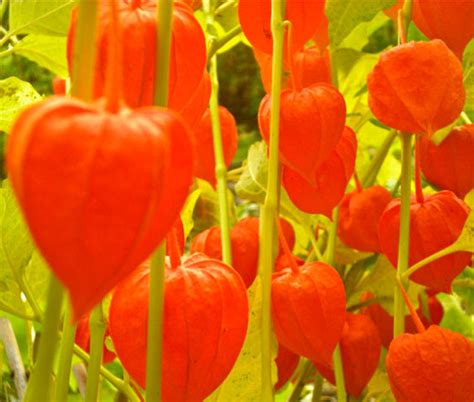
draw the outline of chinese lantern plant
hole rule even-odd
[[[301,210],[308,213],[316,213],[325,215],[331,217],[332,211],[339,203],[343,197],[345,190],[354,170],[357,146],[357,142],[354,131],[348,127],[345,127],[341,138],[336,147],[329,156],[316,171],[314,175],[316,180],[313,185],[288,166],[283,166],[282,181],[283,185],[293,203]]]
[[[472,379],[474,375],[474,342],[460,334],[433,324],[426,331],[418,316],[403,290],[404,298],[408,306],[410,313],[419,333],[415,334],[403,334],[395,338],[390,345],[385,363],[392,391],[397,401],[417,402],[432,401],[436,402],[451,401],[471,401],[474,397],[474,383]]]
[[[170,262],[166,263],[163,340],[163,372],[162,393],[165,401],[201,401],[208,396],[217,388],[230,372],[241,350],[246,334],[248,322],[248,305],[246,288],[241,278],[235,270],[228,265],[199,253],[181,259],[179,249],[175,248],[171,253]],[[145,387],[149,282],[149,269],[147,263],[143,265],[117,287],[113,294],[110,308],[109,323],[110,332],[118,357],[126,370],[141,387]]]
[[[427,195],[422,199],[412,198],[410,209],[410,221],[409,262],[410,266],[455,242],[461,233],[467,218],[469,209],[463,201],[459,199],[451,191],[442,191],[431,195]],[[437,291],[446,292],[451,292],[451,284],[455,277],[470,263],[472,253],[464,252],[457,252],[441,258],[421,268],[409,278],[413,281]],[[392,201],[387,207],[380,219],[379,226],[379,235],[381,250],[396,268],[397,260],[400,212],[400,199]]]
[[[193,151],[188,128],[176,113],[167,109],[150,107],[132,110],[123,102],[121,94],[121,41],[119,31],[110,29],[111,38],[115,39],[116,47],[109,47],[106,97],[89,104],[73,98],[51,97],[26,109],[18,118],[10,134],[7,153],[7,166],[12,185],[35,243],[55,274],[68,290],[76,319],[87,313],[121,280],[137,267],[163,239],[180,212],[192,181],[193,167]]]
[[[427,180],[440,188],[453,191],[459,198],[463,199],[468,192],[474,188],[474,158],[472,158],[474,151],[474,124],[469,124],[454,128],[444,140],[438,145],[426,138],[422,138],[420,142],[420,157],[421,169]]]
[[[345,383],[346,388],[348,393],[355,397],[359,397],[377,369],[380,356],[381,346],[381,341],[378,333],[377,328],[370,318],[362,314],[355,314],[347,313],[346,320],[340,344]],[[334,373],[331,367],[322,365],[316,362],[316,367],[323,377],[333,384],[335,384],[335,380]]]
[[[75,343],[88,353],[90,349],[90,336],[89,321],[90,317],[89,314],[82,318],[78,321],[76,330],[75,339]],[[109,350],[104,343],[103,352],[103,364],[111,363],[115,358],[115,353]],[[109,331],[108,326],[105,333],[105,336],[109,336]]]
[[[212,131],[212,127],[210,110],[206,109],[199,122],[193,127],[195,150],[196,148],[196,164],[195,173],[197,177],[204,179],[214,185],[216,184],[215,160],[214,153]],[[231,164],[233,158],[237,150],[238,135],[236,123],[234,118],[230,112],[225,108],[220,105],[218,111],[224,157],[224,161],[227,167]]]
[[[456,55],[461,60],[465,47],[474,36],[474,27],[472,23],[474,19],[474,2],[467,0],[433,1],[427,0],[413,0],[413,20],[417,27],[430,39],[442,39],[446,44]]]
[[[397,46],[381,54],[379,61],[368,76],[367,81],[370,109],[379,121],[395,129],[408,133],[432,135],[435,131],[448,125],[457,119],[464,106],[465,96],[462,67],[460,61],[441,40],[433,40],[429,42],[411,42]]]
[[[161,62],[156,59],[156,38],[157,34],[156,5],[156,0],[140,0],[134,1],[118,0],[119,16],[123,31],[122,51],[126,61],[132,61],[124,63],[122,74],[125,101],[132,107],[152,105],[155,78],[155,66]],[[202,79],[206,63],[206,46],[203,32],[190,7],[183,2],[177,1],[173,4],[172,39],[170,61],[170,67],[168,103],[172,109],[179,111],[185,108],[191,94],[195,92]],[[107,50],[109,43],[106,33],[109,21],[105,12],[101,12],[99,20],[97,39],[97,53],[95,69],[95,80],[94,91],[95,97],[103,96],[105,89],[105,80],[107,65]],[[68,37],[68,56],[70,68],[75,34],[76,17],[74,13]]]

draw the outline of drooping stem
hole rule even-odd
[[[468,115],[463,111],[460,116],[466,125],[467,124],[472,124],[472,122]]]
[[[277,0],[272,0],[271,21],[271,27],[273,42],[272,77],[271,100],[271,113],[269,147],[268,174],[266,186],[266,194],[264,204],[261,211],[261,215],[259,235],[259,273],[262,285],[262,330],[261,334],[262,356],[262,402],[268,402],[273,401],[273,387],[271,375],[272,357],[271,351],[272,339],[271,304],[271,278],[274,262],[273,243],[276,238],[275,223],[275,218],[278,214],[280,180],[279,153],[280,107],[281,82],[283,63],[284,28],[283,23],[286,6],[285,1]]]
[[[146,383],[146,402],[162,402],[162,363],[164,306],[165,284],[165,246],[164,241],[154,252],[151,258],[150,273],[150,281],[148,315]],[[168,102],[169,67],[173,10],[173,0],[160,0],[157,4],[157,60],[155,70],[154,93],[154,103],[158,106],[166,107]]]
[[[67,303],[65,310],[61,343],[59,355],[59,363],[56,384],[56,399],[59,401],[66,401],[69,389],[69,380],[70,376],[76,327],[76,323],[71,323],[72,315],[71,306]]]
[[[420,159],[421,155],[420,144],[420,140],[418,136],[415,140],[415,178],[416,198],[418,203],[422,203],[424,202],[424,198],[421,180],[421,164]]]
[[[54,361],[59,340],[59,322],[62,308],[64,293],[63,287],[56,277],[51,273],[48,291],[46,311],[44,316],[39,347],[38,357],[34,366],[32,375],[29,380],[24,402],[35,402],[39,400],[49,401],[53,399],[51,394],[53,389],[52,385]]]
[[[220,120],[219,113],[219,100],[218,96],[219,88],[219,82],[217,64],[217,56],[213,55],[210,59],[209,67],[209,71],[211,86],[211,93],[209,106],[211,119],[213,146],[215,162],[215,171],[217,183],[217,187],[219,210],[219,217],[221,233],[221,244],[223,261],[227,264],[232,265],[232,257],[230,235],[230,225],[228,213],[227,176],[227,168],[225,163]],[[206,28],[212,44],[217,40],[212,33],[215,31],[215,19],[214,10],[210,0],[205,0],[203,4],[206,16]]]
[[[177,232],[175,227],[173,226],[167,236],[167,241],[168,251],[170,259],[170,264],[172,269],[175,269],[181,265],[181,251],[178,243]]]
[[[405,290],[403,285],[400,280],[397,280],[398,284],[404,300],[410,312],[410,314],[417,330],[419,333],[423,333],[425,330],[425,328],[419,317],[408,296]]]
[[[299,272],[299,268],[295,258],[290,249],[282,227],[280,219],[276,215],[276,220],[278,231],[278,235],[280,244],[286,256],[291,269],[294,273],[298,273]]]
[[[409,25],[411,21],[412,17],[412,8],[413,0],[404,0],[404,2],[403,6],[401,10],[400,17],[401,22],[399,27],[399,31],[400,41],[403,45],[405,42],[406,44]]]
[[[106,91],[105,89],[107,103],[106,108],[109,112],[115,113],[119,110],[122,93],[122,79],[123,75],[122,68],[123,59],[122,52],[122,35],[118,12],[118,6],[116,0],[109,0],[108,3],[109,25],[107,55],[107,64]]]
[[[359,193],[363,191],[363,187],[359,178],[355,170],[354,172],[354,180],[356,185],[356,189]]]
[[[241,29],[240,25],[236,25],[236,26],[232,28],[228,31],[224,35],[217,39],[214,39],[210,44],[208,51],[208,60],[212,59],[216,54],[219,50],[221,48],[241,33]]]
[[[401,133],[402,149],[402,164],[401,187],[400,225],[398,253],[397,276],[400,280],[405,272],[408,268],[409,246],[410,240],[410,207],[412,168],[412,152],[411,135],[406,133]],[[404,323],[405,313],[403,297],[397,283],[396,282],[394,297],[394,338],[404,332]]]
[[[100,374],[100,367],[102,363],[103,349],[106,326],[103,315],[102,305],[101,303],[95,307],[90,316],[89,322],[90,336],[90,360],[88,365],[86,391],[85,398],[85,402],[95,402],[100,399],[98,397]]]
[[[416,263],[407,270],[401,277],[402,280],[407,280],[410,276],[423,267],[428,264],[436,260],[453,253],[460,250],[456,248],[455,243],[431,255]]]
[[[75,39],[73,51],[73,68],[71,93],[72,95],[85,101],[90,101],[93,96],[94,69],[96,56],[96,45],[95,47],[98,7],[98,0],[80,0],[78,11],[78,15],[75,34]]]

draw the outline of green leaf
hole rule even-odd
[[[0,190],[0,308],[17,315],[22,315],[26,314],[31,315],[31,311],[27,312],[27,306],[21,299],[21,293],[23,290],[21,286],[23,270],[29,262],[33,252],[33,245],[16,203],[13,194],[9,185],[5,184]]]
[[[37,34],[59,36],[66,36],[69,28],[71,13],[73,7],[77,0],[14,0],[10,2],[10,15],[9,20],[10,26],[10,30],[16,34]]]
[[[457,295],[461,297],[461,303],[465,311],[470,315],[474,315],[474,268],[467,267],[455,280],[452,286],[454,291]]]
[[[474,320],[469,316],[466,313],[462,308],[461,304],[461,300],[459,296],[454,294],[450,295],[446,294],[438,294],[438,298],[442,304],[444,312],[442,322],[441,320],[440,326],[458,332],[471,339],[474,339]]]
[[[68,72],[66,56],[66,37],[59,37],[43,35],[37,35],[33,34],[27,36],[14,46],[15,53],[25,57],[54,73],[56,75],[65,78],[68,76]]]
[[[194,226],[193,214],[195,209],[196,203],[201,194],[202,191],[199,187],[189,194],[182,209],[180,214],[183,225],[185,240],[189,236]]]
[[[267,172],[267,158],[266,154],[267,150],[266,144],[262,141],[253,144],[249,147],[248,156],[244,171],[241,175],[235,187],[236,193],[240,198],[258,203],[263,204],[266,192]]]
[[[261,333],[262,313],[261,282],[258,275],[252,286],[248,289],[249,309],[249,324],[246,338],[241,352],[230,374],[219,388],[210,396],[204,402],[226,402],[230,401],[249,402],[263,401],[261,382],[262,363],[261,350]],[[272,381],[274,385],[277,379],[276,364],[272,364]],[[276,339],[274,339],[272,351],[273,359],[276,358],[277,350],[277,344]]]
[[[0,80],[0,109],[2,112],[0,115],[0,131],[8,132],[9,131],[14,120],[19,112],[26,106],[40,100],[41,96],[37,93],[30,83],[21,80],[15,77],[10,77],[4,80]]]
[[[390,7],[395,4],[395,0],[362,1],[360,0],[326,0],[325,12],[328,18],[329,24],[329,33],[331,45],[336,48],[360,23],[370,21],[380,11]]]
[[[395,399],[391,391],[387,373],[384,369],[378,369],[367,386],[367,393],[364,398],[362,402],[370,402],[374,401],[381,402],[395,402]]]
[[[379,256],[373,268],[359,283],[354,290],[354,292],[348,302],[351,305],[358,303],[361,295],[365,291],[369,291],[379,298],[381,306],[390,314],[393,315],[393,302],[394,288],[396,283],[396,270],[384,255],[379,255]],[[407,291],[409,298],[415,308],[418,306],[418,296],[425,288],[410,281]]]

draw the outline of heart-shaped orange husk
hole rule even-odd
[[[54,97],[34,105],[21,114],[12,129],[8,143],[7,166],[12,185],[35,242],[53,271],[69,291],[76,319],[86,313],[108,293],[116,284],[140,264],[164,238],[180,212],[192,181],[193,154],[188,130],[177,114],[165,109],[149,108],[132,111],[124,107],[116,113],[110,113],[102,107],[102,102],[92,106],[80,101],[61,97]]]
[[[258,267],[258,232],[252,227],[247,224],[247,221],[255,218],[245,218],[237,223],[231,230],[230,234],[232,255],[232,263],[233,267],[241,276],[247,288],[251,286],[256,276]],[[190,253],[198,252],[203,253],[209,257],[220,260],[222,259],[221,232],[220,227],[215,226],[200,233],[194,238],[190,248]]]
[[[401,131],[418,134],[431,134],[456,120],[462,111],[465,99],[465,92],[463,84],[463,75],[461,63],[443,42],[439,40],[435,40],[428,42],[412,42],[398,46],[381,54],[379,61],[369,75],[367,80],[370,109],[378,120],[384,124]]]
[[[307,87],[322,82],[331,83],[330,64],[329,52],[325,50],[321,52],[317,46],[310,46],[295,53],[294,58],[294,68],[293,73],[296,77],[296,81],[303,87]],[[272,71],[272,56],[254,49],[253,49],[255,57],[260,68],[260,74],[262,83],[264,88],[267,93],[271,93]],[[287,54],[284,63],[284,73],[282,76],[282,89],[293,88],[292,84],[291,73],[288,67]]]
[[[333,209],[337,206],[343,197],[348,183],[353,174],[357,150],[357,141],[354,132],[348,127],[346,127],[340,140],[336,147],[331,154],[316,171],[316,184],[312,185],[297,173],[284,165],[282,176],[283,185],[293,203],[304,212],[311,213],[323,214],[331,218]]]
[[[275,385],[275,390],[278,390],[284,386],[288,382],[295,371],[298,365],[300,357],[292,352],[283,346],[284,345],[278,344],[278,353],[275,362],[277,369],[278,382]]]
[[[453,191],[459,198],[463,199],[468,192],[474,188],[474,124],[470,124],[454,128],[439,146],[428,139],[422,138],[420,144],[420,161],[422,171],[426,179],[440,188]]]
[[[254,47],[261,51],[269,54],[273,54],[273,43],[271,29],[271,0],[240,0],[238,6],[239,21],[243,32],[246,37],[252,45]],[[318,22],[324,14],[324,0],[286,0],[286,7],[285,20],[292,22],[292,34],[291,43],[292,49],[299,49],[309,40],[316,30]]]
[[[164,322],[163,333],[163,400],[179,402],[200,402],[215,390],[226,377],[232,368],[241,350],[246,334],[248,318],[247,293],[243,282],[235,270],[219,261],[208,258],[201,254],[194,254],[175,269],[166,266],[165,279]],[[149,266],[142,266],[117,287],[112,298],[110,310],[110,333],[118,356],[126,370],[140,386],[145,387],[149,281]]]
[[[413,0],[413,21],[422,32],[430,39],[442,39],[450,49],[461,59],[466,46],[474,36],[474,2],[471,0],[459,0],[439,1],[427,0]]]
[[[342,135],[344,129],[346,110],[344,99],[337,89],[328,84],[321,83],[305,88],[300,91],[288,90],[282,91],[281,96],[280,125],[280,141],[279,146],[280,160],[314,186],[317,181],[316,171],[336,147]],[[270,132],[271,99],[268,94],[262,99],[259,109],[258,116],[260,131],[268,145]]]
[[[319,362],[324,365],[332,366],[332,354],[341,337],[345,320],[345,292],[343,283],[336,270],[329,265],[321,262],[312,262],[299,267],[299,271],[295,272],[287,268],[273,274],[272,281],[272,316],[275,332],[279,342],[292,352]]]
[[[378,236],[378,224],[381,216],[387,205],[392,199],[390,192],[381,186],[372,186],[361,191],[355,190],[345,195],[341,202],[339,211],[338,234],[339,238],[348,246],[361,251],[372,252],[380,252],[380,246]]]
[[[362,314],[355,314],[347,313],[346,322],[340,344],[345,386],[348,393],[352,396],[359,397],[377,369],[382,345],[376,326],[369,317]],[[335,384],[335,377],[332,368],[315,363],[316,367],[323,377],[333,384]]]
[[[362,312],[370,317],[376,326],[383,345],[387,350],[393,338],[393,318],[379,303],[373,303],[363,309]],[[429,314],[426,314],[420,300],[420,304],[416,312],[425,328],[433,324],[439,324],[443,317],[444,311],[441,304],[434,295],[428,295],[427,304]],[[418,332],[412,317],[409,315],[405,315],[405,333],[416,333]],[[364,295],[361,299],[361,301],[367,300],[375,297],[370,293]]]
[[[214,146],[212,130],[212,126],[210,110],[206,109],[200,120],[193,129],[194,138],[196,153],[196,169],[195,173],[197,177],[204,179],[214,185],[216,184],[215,160],[214,153]],[[233,158],[237,150],[238,135],[236,122],[232,114],[224,106],[219,106],[218,112],[219,116],[222,145],[224,157],[224,161],[227,167],[231,164]]]
[[[397,337],[391,343],[386,359],[386,366],[392,392],[398,402],[469,402],[474,400],[474,343],[460,334],[447,329],[432,325],[425,332],[418,334],[404,334]]]
[[[121,45],[124,61],[122,74],[123,92],[126,103],[132,107],[147,106],[152,105],[155,76],[156,42],[156,0],[144,0],[129,2],[122,0],[118,0],[119,16],[123,34]],[[181,2],[175,2],[173,6],[173,16],[170,61],[168,106],[173,109],[179,111],[186,106],[191,94],[199,87],[206,64],[206,47],[204,35],[201,27],[188,5]],[[95,73],[95,97],[101,97],[105,91],[105,81],[107,62],[108,34],[108,25],[110,21],[103,6],[98,26],[97,39],[97,51]],[[68,39],[68,55],[70,71],[72,68],[72,52],[74,43],[76,19],[74,12]]]
[[[425,196],[424,202],[419,202],[413,197],[411,201],[410,210],[409,264],[410,266],[421,260],[450,245],[459,237],[468,216],[468,207],[450,191],[442,191],[432,195]],[[437,291],[451,293],[451,284],[455,277],[470,263],[472,253],[462,252],[456,252],[428,264],[421,268],[409,278],[413,281]],[[398,253],[400,208],[400,200],[396,199],[389,203],[382,216],[379,223],[379,238],[382,252],[387,256],[393,266],[397,267]]]

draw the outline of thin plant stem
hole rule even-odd
[[[337,398],[338,402],[345,402],[347,398],[347,393],[346,395],[344,376],[342,359],[340,351],[339,344],[338,343],[333,354],[333,363],[334,367],[335,379],[337,391]],[[325,255],[325,260],[327,264],[333,266],[334,262],[335,251],[337,236],[337,230],[339,214],[339,207],[336,207],[333,212],[333,221],[329,230],[328,244]]]
[[[163,329],[164,307],[165,277],[165,247],[164,242],[154,253],[151,259],[148,317],[147,352],[146,379],[146,402],[162,402],[162,379]]]
[[[69,381],[71,369],[75,334],[77,325],[71,322],[72,314],[71,306],[66,302],[65,314],[63,324],[62,336],[59,355],[59,362],[56,383],[56,399],[59,401],[66,401],[69,389]]]
[[[274,262],[274,254],[273,245],[276,238],[275,219],[278,215],[280,179],[279,152],[280,112],[281,82],[283,63],[284,29],[283,22],[286,6],[284,1],[272,0],[271,11],[271,27],[273,42],[271,109],[269,148],[268,172],[265,201],[262,207],[259,234],[259,273],[262,285],[262,329],[261,334],[262,356],[262,371],[261,376],[262,402],[273,402],[273,387],[271,375],[272,359],[271,347],[272,343],[271,298],[271,278]]]
[[[105,96],[106,100],[106,109],[112,113],[117,113],[120,107],[122,92],[122,78],[123,74],[122,69],[123,60],[122,51],[122,37],[119,16],[118,5],[116,0],[108,0],[108,15],[109,23],[107,37],[109,44],[107,48],[107,57],[109,61],[107,64]]]
[[[100,369],[102,361],[104,340],[106,326],[103,315],[102,304],[101,303],[95,307],[90,316],[89,322],[90,334],[90,359],[87,372],[87,380],[85,398],[85,402],[95,402],[101,398],[98,399],[100,378]]]
[[[209,47],[208,54],[208,60],[212,59],[220,49],[237,36],[242,32],[239,24],[228,31],[221,37],[212,41]]]
[[[217,188],[219,211],[219,217],[221,233],[221,244],[223,261],[227,264],[232,265],[232,256],[230,234],[230,225],[228,211],[227,180],[227,168],[225,163],[220,120],[219,113],[219,101],[218,97],[219,87],[219,82],[217,64],[217,56],[213,55],[210,59],[209,68],[211,87],[210,106],[210,112],[212,131],[213,146],[215,161],[215,171],[217,183]],[[212,8],[210,0],[205,0],[203,4],[206,17],[206,29],[211,40],[215,39],[212,34],[214,30],[215,20],[214,9]]]
[[[146,382],[146,402],[162,402],[162,374],[163,340],[164,303],[165,291],[165,241],[154,252],[151,259],[148,316],[147,347]],[[157,3],[157,61],[155,69],[154,94],[154,102],[156,106],[166,107],[168,103],[169,72],[173,5],[173,0],[162,0]]]
[[[420,140],[418,136],[415,140],[415,178],[416,198],[418,203],[422,203],[424,202],[424,198],[421,180],[421,163],[420,158],[421,154],[420,145]]]
[[[323,381],[323,377],[318,373],[315,378],[312,398],[312,402],[320,402],[322,395]]]
[[[298,273],[299,272],[299,268],[297,264],[296,260],[293,254],[292,254],[285,236],[284,233],[280,220],[276,216],[276,222],[278,230],[278,235],[280,244],[288,260],[288,263],[291,269],[294,273]]]
[[[416,328],[419,333],[423,333],[425,330],[425,328],[418,315],[407,294],[401,281],[397,280],[399,287],[405,302],[410,312],[411,317],[414,323]]]
[[[414,273],[426,265],[440,258],[458,251],[453,245],[451,245],[431,255],[416,263],[412,266],[405,272],[400,276],[403,281],[408,279]]]
[[[167,240],[168,252],[170,260],[171,269],[175,269],[181,265],[181,251],[179,247],[177,235],[175,227],[172,227],[167,236]]]
[[[368,187],[373,185],[386,157],[394,140],[397,136],[396,130],[391,130],[384,140],[380,147],[379,147],[375,156],[372,160],[367,169],[364,173],[360,178],[361,183],[363,187]]]
[[[124,394],[132,402],[140,402],[141,400],[128,384],[127,384],[122,380],[114,375],[108,370],[105,367],[101,366],[100,371],[101,376],[109,382],[113,386],[118,390]],[[74,350],[74,354],[86,363],[90,362],[89,354],[76,345],[74,345],[73,350]]]
[[[400,225],[397,271],[397,278],[401,279],[408,268],[409,245],[410,229],[410,208],[412,168],[412,152],[411,135],[407,133],[401,133],[402,149],[402,164],[401,187]],[[397,283],[396,282],[394,292],[394,338],[404,332],[405,310],[403,297]]]
[[[56,277],[51,272],[47,300],[47,305],[43,323],[39,348],[38,357],[34,366],[32,374],[29,380],[24,402],[34,402],[39,400],[52,401],[52,389],[53,369],[54,361],[59,340],[59,332],[58,330],[64,295],[63,287]]]
[[[97,22],[98,4],[98,0],[80,0],[78,14],[73,51],[73,65],[71,94],[85,101],[90,101],[93,95],[94,65],[95,67],[96,49],[95,42]]]
[[[462,113],[461,111],[461,115],[460,115],[465,124],[472,124],[472,122],[468,115],[463,111]]]
[[[294,384],[294,387],[288,399],[288,402],[298,402],[300,399],[300,394],[304,387],[306,381],[311,374],[313,369],[313,363],[309,360],[305,360],[302,364],[301,369],[299,369],[299,374]]]

